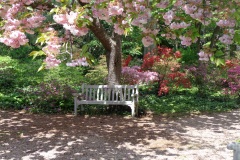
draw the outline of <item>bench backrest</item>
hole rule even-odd
[[[83,84],[82,87],[82,92],[83,96],[82,98],[83,100],[98,101],[133,101],[133,95],[135,95],[135,97],[138,102],[138,96],[139,92],[138,89],[138,85],[89,85]]]

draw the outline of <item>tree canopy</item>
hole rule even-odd
[[[168,40],[172,40],[177,43],[183,46],[190,46],[194,43],[198,44],[199,52],[199,60],[207,61],[211,58],[213,61],[224,55],[226,48],[233,43],[240,44],[240,32],[239,28],[240,16],[240,2],[236,0],[153,0],[2,0],[0,3],[0,27],[0,42],[13,48],[17,48],[29,42],[29,35],[38,35],[36,43],[42,46],[42,51],[31,52],[33,56],[42,55],[46,55],[43,68],[51,68],[57,66],[61,61],[57,57],[61,52],[68,52],[72,58],[71,49],[62,50],[63,47],[72,42],[73,36],[84,36],[90,31],[96,36],[106,50],[109,73],[114,73],[109,75],[109,80],[118,83],[119,75],[115,73],[121,72],[121,65],[115,65],[121,63],[121,36],[126,36],[133,31],[133,27],[137,27],[141,30],[142,36],[142,42],[145,47],[161,43],[159,37],[163,37]],[[83,54],[66,64],[70,66],[88,65],[90,59],[88,54]],[[109,24],[111,28],[104,28],[103,23]]]

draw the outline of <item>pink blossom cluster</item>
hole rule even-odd
[[[30,17],[22,20],[22,24],[24,24],[24,27],[27,29],[31,29],[36,28],[40,26],[41,26],[42,23],[46,18],[39,13],[37,12],[35,13]]]
[[[199,56],[199,60],[202,61],[209,61],[209,59],[212,55],[204,52],[202,49],[198,54]]]
[[[0,37],[0,42],[5,44],[5,45],[9,46],[13,48],[18,48],[22,45],[25,45],[29,41],[24,33],[18,30],[14,30],[9,32],[4,32],[3,36],[4,35],[1,39]]]
[[[113,22],[111,21],[111,17],[109,16],[108,9],[106,8],[98,8],[92,7],[92,11],[94,19],[95,18],[99,18],[100,20],[104,20],[109,23]]]
[[[233,35],[225,34],[223,34],[219,39],[221,42],[228,45],[233,43]]]
[[[171,10],[170,10],[163,15],[163,19],[165,20],[165,24],[167,25],[171,25],[170,24],[174,18],[175,17],[175,13]]]
[[[27,5],[32,5],[30,4],[34,3],[34,0],[22,0],[23,3]]]
[[[145,3],[145,2],[141,0],[136,0],[138,1],[133,1],[131,5],[129,0],[128,3],[125,7],[127,7],[131,8],[132,5],[133,9],[132,7],[133,10],[131,11],[140,12],[144,12],[146,9],[146,7],[144,3]]]
[[[46,59],[44,61],[46,65],[46,67],[44,68],[49,69],[55,67],[57,67],[61,62],[61,60],[56,59],[56,56],[60,53],[61,45],[63,41],[63,39],[56,36],[56,31],[52,28],[46,28],[45,32],[49,32],[51,33],[47,40],[46,41],[46,45],[41,49],[44,51],[46,55]]]
[[[144,46],[144,47],[148,47],[153,44],[154,44],[154,39],[153,38],[149,36],[146,36],[142,38],[142,42]]]
[[[182,9],[184,10],[186,14],[190,15],[192,18],[197,19],[202,23],[205,25],[208,25],[210,22],[205,19],[210,18],[212,17],[212,13],[210,12],[206,9],[201,8],[202,4],[202,0],[187,0],[188,3],[184,4],[185,3],[179,3],[182,5]],[[206,5],[210,5],[210,1],[205,1]]]
[[[175,7],[180,7],[184,5],[182,4],[186,3],[182,0],[176,0],[176,2],[174,4]]]
[[[138,66],[136,66],[130,67],[127,66],[122,68],[122,73],[124,80],[125,81],[135,84],[140,84],[153,82],[158,80],[158,74],[157,72],[145,71],[141,71],[141,68]]]
[[[183,11],[184,9],[185,13],[191,15],[189,14],[193,14],[196,10],[197,12],[198,7],[195,5],[190,4],[185,4],[183,7]]]
[[[224,27],[222,28],[227,27],[234,27],[235,25],[235,20],[230,19],[228,20],[219,20],[216,24],[220,27]]]
[[[156,7],[164,9],[169,5],[169,2],[166,0],[161,0],[160,2],[156,4]]]
[[[5,30],[4,31],[1,38],[0,37],[0,42],[6,44],[4,45],[10,46],[13,48],[18,48],[22,45],[24,45],[29,41],[24,33],[25,32],[29,32],[27,33],[33,34],[33,33],[32,29],[40,26],[41,24],[45,19],[45,17],[43,16],[38,12],[31,14],[27,18],[23,18],[19,20],[14,18],[19,14],[19,13],[25,9],[23,5],[28,5],[34,2],[30,0],[24,0],[20,2],[18,1],[14,2],[11,7],[1,8],[0,11],[0,15],[1,17],[4,21],[5,22],[1,29],[1,30]]]
[[[75,22],[78,15],[78,13],[76,12],[71,11],[70,13],[62,14],[55,14],[53,17],[54,21],[60,24],[62,24],[65,29],[70,31],[73,35],[78,36],[82,36],[87,34],[88,32],[88,28],[86,27],[82,27],[80,28],[76,26]]]
[[[3,29],[6,31],[9,31],[18,30],[19,26],[20,28],[21,22],[22,21],[15,19],[11,19],[13,18],[9,19],[8,19],[5,24],[2,28]]]
[[[116,3],[118,4],[114,3],[109,3],[108,8],[109,16],[113,16],[120,15],[123,13],[123,9],[124,10],[122,5],[120,4],[122,3]]]
[[[188,24],[184,22],[178,23],[174,22],[170,24],[170,28],[172,29],[176,29],[185,28],[189,27],[191,24]]]
[[[143,32],[145,36],[142,38],[142,42],[144,46],[145,47],[149,47],[149,46],[154,44],[155,41],[154,41],[153,37],[159,33],[159,30],[157,29],[152,29],[152,30],[142,27],[142,32]]]
[[[50,69],[58,66],[61,62],[60,60],[56,59],[56,57],[54,55],[50,54],[49,53],[44,61],[45,63],[45,68],[48,69]]]
[[[82,58],[76,59],[71,61],[71,62],[66,63],[66,65],[71,67],[82,66],[89,66],[89,65],[86,58],[84,57]]]
[[[168,33],[164,34],[161,34],[161,36],[166,38],[167,39],[171,39],[175,40],[177,38],[176,34],[172,33]]]
[[[181,42],[182,45],[189,46],[193,43],[194,43],[198,40],[197,39],[193,40],[192,39],[191,37],[182,36],[178,37],[180,38]]]
[[[11,8],[8,8],[8,9],[4,15],[2,17],[7,20],[8,19],[12,19],[19,11],[20,13],[21,8],[22,10],[22,5],[19,3],[16,3],[12,4]]]
[[[143,28],[141,28],[143,33],[145,34],[149,34],[156,35],[159,33],[159,29],[150,29],[142,27]]]
[[[114,24],[114,32],[120,35],[123,35],[124,33],[124,29],[121,28],[119,24]]]
[[[50,54],[56,55],[60,53],[60,51],[61,45],[56,44],[52,43],[54,44],[49,44],[42,48],[42,49],[47,55]]]
[[[42,49],[46,54],[47,55],[55,55],[55,56],[59,54],[60,52],[61,44],[63,43],[63,39],[56,36],[56,31],[52,28],[48,28],[47,27],[46,32],[51,32],[51,34],[48,38],[47,40],[46,38],[46,44]]]
[[[144,13],[137,15],[139,16],[134,19],[133,20],[131,24],[135,26],[143,27],[142,26],[142,25],[147,24],[149,19],[151,18],[151,15],[149,10],[145,10],[145,12],[142,12]]]
[[[112,1],[107,4],[107,7],[99,7],[102,3],[106,4],[106,1],[96,1],[95,5],[92,8],[93,17],[97,18],[101,20],[104,20],[109,23],[113,23],[114,28],[114,32],[120,35],[126,34],[125,33],[125,29],[130,27],[130,25],[139,27],[140,28],[144,31],[146,27],[151,19],[151,11],[147,6],[146,1],[142,0],[131,1],[127,0],[123,0],[122,2],[120,1]],[[144,46],[149,46],[154,43],[154,39],[151,37],[154,37],[158,32],[151,30],[151,32],[144,32],[144,33],[142,41],[144,44]]]
[[[115,21],[114,24],[114,32],[121,35],[125,33],[124,32],[125,28],[129,27],[129,24],[140,27],[141,28],[145,26],[148,22],[151,17],[151,11],[147,8],[146,7],[146,2],[142,0],[132,1],[125,0],[122,2],[118,1],[114,1],[110,2],[106,8],[104,7],[99,7],[99,5],[103,2],[97,2],[92,8],[93,17],[101,19],[106,21],[109,23],[113,23],[113,19]],[[116,17],[118,16],[121,15],[121,20],[118,19],[116,23]],[[131,15],[134,13],[134,16]],[[106,3],[105,0],[104,3]],[[132,19],[132,21],[129,20]]]
[[[11,30],[17,28],[21,26],[22,28],[27,30],[39,27],[46,18],[42,15],[41,14],[40,12],[36,12],[30,15],[32,16],[25,18],[24,18],[20,20],[14,19],[15,12],[11,12],[12,9],[18,11],[20,11],[21,7],[21,5],[18,5],[16,4],[12,6],[13,7],[9,9],[7,13],[10,13],[5,16],[6,20],[6,22],[3,28],[3,29],[7,30]]]

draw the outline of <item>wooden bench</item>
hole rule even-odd
[[[82,92],[80,93],[75,93],[73,94],[74,98],[74,112],[76,116],[77,114],[78,106],[81,105],[81,110],[83,110],[83,104],[90,104],[111,105],[126,105],[130,107],[131,109],[131,115],[135,117],[138,113],[138,99],[139,95],[138,86],[136,85],[89,85],[83,84],[82,87]]]

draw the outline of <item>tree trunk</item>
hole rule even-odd
[[[213,34],[211,38],[210,49],[216,48],[215,47],[218,37],[217,39],[217,33],[219,33],[220,29],[220,27],[218,26],[216,26],[213,32]]]
[[[112,39],[111,37],[111,50],[106,52],[106,57],[108,72],[108,76],[107,80],[109,85],[120,84],[121,78],[121,71],[122,67],[121,60],[122,53],[121,48],[121,36],[115,33],[114,34]]]
[[[101,22],[97,19],[94,19],[92,25],[88,27],[90,28],[90,29],[102,44],[106,51],[106,57],[108,72],[107,82],[111,85],[116,84],[120,84],[121,78],[121,57],[122,53],[121,48],[121,36],[115,33],[112,34],[112,36],[109,36],[100,23]]]

